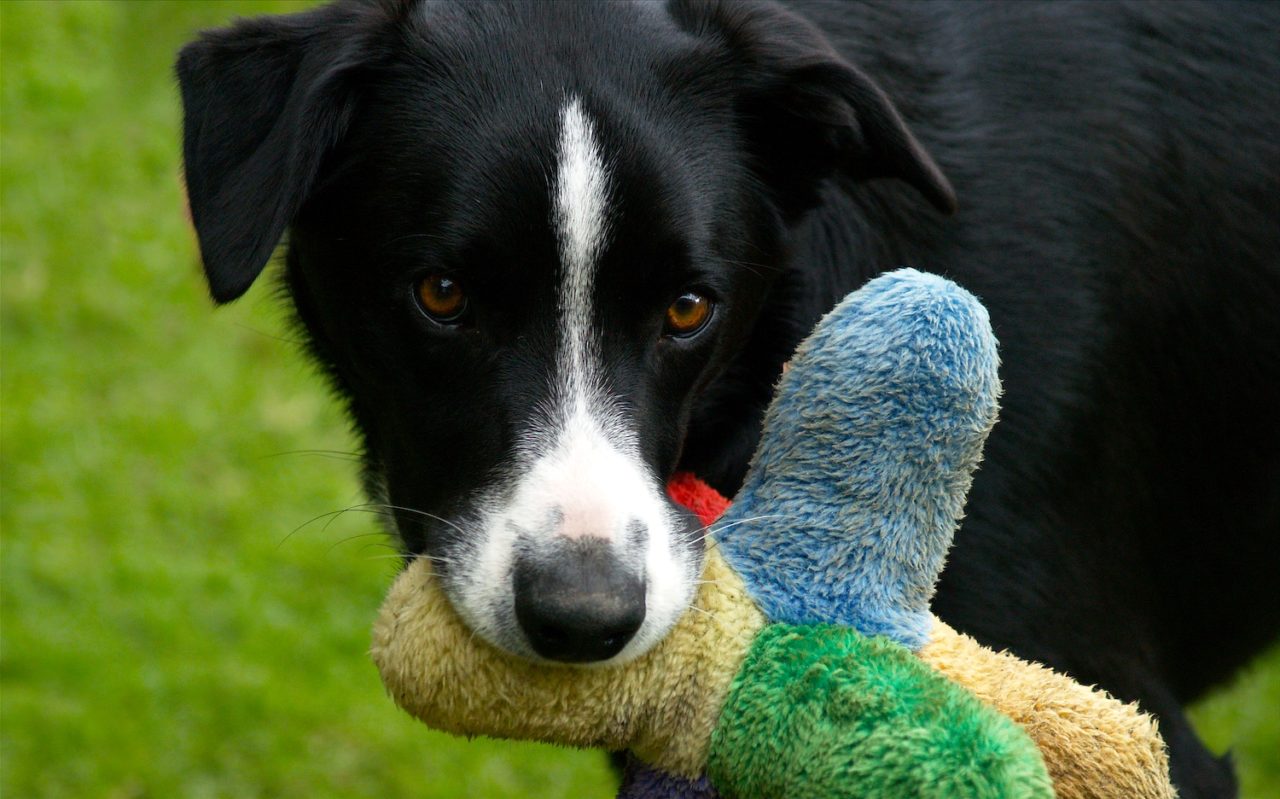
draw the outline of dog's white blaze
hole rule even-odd
[[[591,388],[586,382],[591,374],[589,350],[594,279],[599,255],[606,235],[607,215],[608,174],[596,141],[591,121],[576,98],[562,109],[557,170],[554,191],[554,214],[560,248],[562,275],[559,310],[563,327],[562,358],[561,366],[569,383],[566,387],[574,399],[585,400]]]
[[[482,538],[470,570],[457,575],[458,611],[473,629],[500,646],[533,656],[514,619],[511,571],[518,539],[540,536],[599,537],[610,541],[625,563],[628,549],[642,559],[647,588],[646,620],[633,639],[611,662],[630,659],[656,644],[684,610],[694,589],[691,558],[677,550],[673,535],[678,523],[641,457],[634,433],[604,383],[593,322],[595,275],[608,233],[609,172],[591,120],[576,97],[562,108],[556,172],[552,186],[553,216],[561,263],[558,309],[561,330],[556,359],[557,381],[540,429],[526,431],[527,443],[511,494],[485,502]],[[643,551],[625,538],[629,524],[643,524],[647,535]]]
[[[595,276],[608,231],[608,171],[597,141],[593,123],[576,97],[563,107],[553,194],[554,222],[560,250],[561,276],[558,307],[561,329],[557,367],[559,377],[551,437],[556,445],[532,470],[530,483],[542,483],[565,515],[560,533],[578,537],[590,535],[613,539],[630,519],[613,517],[644,509],[644,471],[632,436],[603,385],[593,327]]]

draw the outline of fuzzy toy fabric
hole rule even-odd
[[[434,728],[460,735],[546,741],[573,746],[632,751],[646,762],[679,776],[697,777],[705,770],[712,730],[733,680],[766,619],[742,588],[741,581],[712,550],[693,604],[698,610],[685,613],[665,639],[643,656],[616,668],[578,668],[531,662],[504,653],[478,640],[451,609],[426,559],[417,560],[395,581],[375,625],[372,652],[389,692],[401,707]]]
[[[665,640],[643,657],[617,668],[576,669],[521,660],[477,641],[449,608],[425,560],[416,561],[396,582],[375,628],[374,657],[397,704],[432,727],[457,734],[548,741],[582,747],[628,749],[663,773],[640,772],[644,785],[630,788],[630,796],[688,796],[684,789],[707,769],[717,790],[728,796],[891,797],[910,795],[969,797],[1049,797],[1051,785],[1037,749],[1022,730],[889,640],[866,638],[848,627],[769,625],[713,550],[696,605],[707,612],[688,613]],[[955,787],[959,792],[931,793],[934,784]],[[938,783],[941,771],[953,776]]]
[[[694,605],[663,642],[641,658],[619,667],[584,669],[519,661],[476,640],[453,614],[424,560],[413,562],[395,583],[376,626],[373,655],[396,702],[432,726],[449,731],[630,750],[657,769],[632,768],[622,791],[628,797],[712,796],[700,772],[710,764],[711,783],[731,796],[894,796],[930,792],[925,783],[954,772],[945,796],[1048,796],[1043,752],[1059,796],[1171,797],[1162,743],[1147,716],[1038,666],[992,652],[935,624],[927,605],[996,405],[995,347],[985,312],[972,297],[943,279],[905,269],[880,277],[849,297],[819,325],[782,380],[744,490],[712,532],[716,537]],[[725,500],[687,480],[670,488],[674,497],[712,518]],[[1033,750],[1023,734],[973,695],[1018,721],[1040,748]],[[918,660],[887,639],[920,651]],[[868,642],[856,630],[886,636]]]
[[[800,623],[834,621],[903,643],[948,676],[1023,725],[1041,748],[1059,796],[1173,797],[1164,745],[1152,718],[1048,669],[985,648],[934,618],[928,606],[987,435],[996,420],[999,389],[997,348],[985,309],[971,296],[936,276],[902,270],[881,277],[845,300],[849,320],[842,324],[821,323],[796,353],[798,367],[785,373],[765,420],[765,433],[739,496],[717,521],[719,548],[770,619]],[[786,536],[780,536],[769,512],[785,508]],[[685,491],[692,503],[715,506],[717,499]]]
[[[1052,786],[1038,752],[1022,730],[946,680],[928,679],[929,669],[902,647],[882,637],[868,638],[846,626],[770,624],[761,631],[729,693],[713,736],[707,771],[713,785],[728,797],[981,797],[985,799],[1028,799],[1053,797]]]
[[[1023,661],[1009,653],[990,650],[933,617],[929,640],[917,653],[919,658],[1022,726],[1041,750],[1058,799],[1091,799],[1096,797],[1172,799],[1176,794],[1168,778],[1167,755],[1155,721],[1132,705],[1119,702],[1100,690],[1089,688],[1040,665]],[[701,784],[647,774],[639,763],[628,769],[620,799],[702,799],[713,795],[702,792]],[[729,502],[704,483],[682,474],[670,486],[672,497],[699,513],[706,525],[723,517]]]
[[[685,777],[662,771],[640,760],[632,754],[628,753],[621,785],[616,799],[722,799],[706,775],[696,778]]]
[[[1169,780],[1167,755],[1154,718],[1138,711],[1135,705],[1119,703],[1104,692],[1080,684],[1041,665],[1023,661],[1008,652],[994,652],[935,618],[929,642],[920,651],[918,656],[942,674],[969,689],[979,699],[1001,710],[1028,732],[1042,753],[1059,799],[1087,799],[1104,796],[1173,799],[1176,793]]]
[[[716,527],[720,549],[770,619],[792,623],[841,623],[871,635],[884,634],[916,650],[927,640],[932,624],[929,603],[987,435],[996,420],[1000,390],[997,349],[985,308],[973,296],[940,277],[906,269],[883,275],[848,297],[802,342],[767,411],[763,435],[742,490]]]

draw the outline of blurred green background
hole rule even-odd
[[[183,217],[178,158],[179,107],[170,69],[175,50],[197,30],[241,15],[299,8],[286,2],[0,2],[0,513],[0,793],[5,797],[439,797],[609,797],[613,782],[600,755],[529,745],[457,740],[429,732],[392,707],[366,654],[369,624],[396,566],[368,515],[316,516],[360,503],[348,427],[299,353],[268,280],[237,304],[214,314],[202,285],[194,243]],[[1234,747],[1248,797],[1280,797],[1280,649],[1274,649],[1232,687],[1195,709],[1195,721],[1216,750]]]

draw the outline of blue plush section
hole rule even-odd
[[[712,532],[726,558],[742,576],[769,619],[796,624],[828,622],[849,625],[868,635],[886,635],[914,650],[928,641],[930,600],[987,435],[996,418],[1000,390],[997,347],[985,308],[971,295],[946,279],[904,268],[872,280],[830,312],[798,350],[766,416],[764,434],[742,491]]]

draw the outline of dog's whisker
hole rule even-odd
[[[402,553],[402,549],[384,541],[378,541],[376,542],[369,542],[362,545],[357,551],[358,553],[362,553],[369,549],[376,548],[386,549],[396,553]],[[376,533],[379,535],[384,535],[381,533]]]
[[[410,554],[396,553],[394,554],[365,556],[363,560],[371,560],[394,559],[407,561],[422,560],[434,563],[439,563],[449,565],[457,562],[453,559],[444,557],[421,554]]]
[[[339,516],[351,510],[351,508],[347,508],[327,512],[314,516],[296,527],[292,530],[278,543],[276,548],[279,549],[293,537],[297,533],[308,526],[322,519]]]
[[[750,517],[725,523],[721,525],[711,525],[708,531],[711,534],[743,524],[757,521],[784,518],[782,514],[764,514],[759,516]]]
[[[325,554],[331,554],[339,545],[362,538],[366,538],[372,536],[386,536],[385,532],[381,531],[373,531],[349,536],[339,540],[330,545]]]
[[[392,516],[389,512],[364,504],[362,504],[318,514],[299,525],[289,532],[277,545],[277,550],[286,543],[297,533],[303,529],[323,519],[329,519],[321,529],[322,533],[328,529],[339,517],[348,513],[355,512],[368,513],[386,517]],[[369,533],[366,535],[382,535],[386,533],[380,532]]]
[[[769,519],[784,518],[779,514],[766,514],[725,523],[721,525],[714,524],[705,526],[691,532],[686,539],[689,543],[696,543],[701,542],[721,531],[745,523]],[[712,538],[713,548],[716,541]]]
[[[449,563],[455,563],[457,559],[443,556],[432,555],[425,553],[412,553],[408,554],[401,554],[401,557],[412,560],[422,559],[434,562]]]
[[[706,525],[682,534],[683,539],[690,543],[696,543],[706,538],[707,531],[710,529],[711,525]]]
[[[687,606],[689,610],[695,611],[704,615],[714,620],[718,616],[714,612],[698,606],[695,604],[691,604]]]
[[[328,458],[350,462],[360,462],[364,459],[359,453],[337,450],[315,449],[299,449],[265,454],[259,459],[268,459],[282,457],[290,455],[309,455]]]
[[[367,513],[395,519],[394,511],[398,511],[417,514],[446,524],[461,534],[465,535],[466,531],[456,524],[447,519],[427,512],[412,508],[384,503],[372,503],[363,503],[346,508],[321,514],[309,520],[293,530],[282,540],[281,545],[299,530],[321,519],[329,517],[323,528],[322,532],[328,529],[330,525],[342,515],[351,512]]]
[[[391,510],[417,514],[440,522],[447,525],[459,533],[465,536],[466,532],[461,526],[443,517],[423,511],[418,509],[384,503],[366,503],[365,507],[376,508],[383,508]]]
[[[343,513],[352,512],[368,513],[385,517],[391,515],[375,508],[371,508],[363,504],[350,507],[344,510]],[[328,519],[322,528],[321,533],[325,532],[342,514],[338,514]]]
[[[387,534],[379,529],[374,531],[366,532],[353,535],[346,537],[334,542],[334,546],[361,538],[377,536],[384,536]]]
[[[277,341],[299,347],[305,346],[304,342],[268,332],[242,322],[236,322],[235,326]]]

